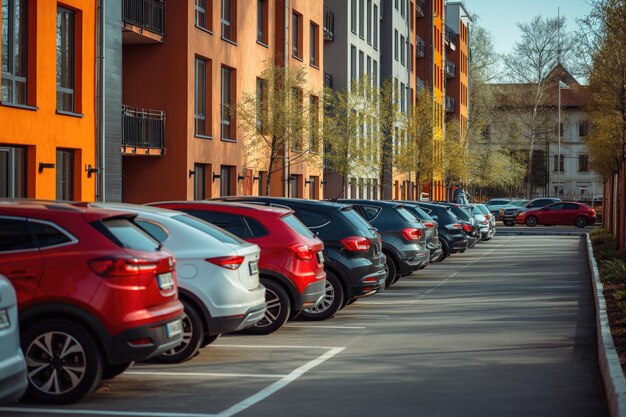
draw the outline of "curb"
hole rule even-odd
[[[594,300],[596,308],[596,317],[598,352],[600,369],[604,383],[610,414],[613,417],[626,417],[626,381],[613,340],[609,324],[607,313],[606,302],[603,293],[603,287],[600,280],[600,276],[596,261],[593,255],[593,251],[590,236],[586,234],[588,261],[592,280],[593,288]]]
[[[504,231],[498,232],[498,236],[583,236],[587,234],[587,232],[556,232],[552,231],[552,232],[548,231],[542,232],[544,231],[529,231],[523,230],[525,231]]]

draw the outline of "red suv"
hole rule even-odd
[[[21,345],[27,361],[29,384],[25,399],[52,403],[67,403],[75,401],[91,392],[101,380],[111,378],[122,372],[134,361],[143,360],[181,344],[183,305],[179,303],[173,258],[169,253],[161,251],[158,243],[134,223],[134,215],[125,213],[52,202],[24,201],[2,201],[0,205],[0,272],[9,278],[17,292],[21,334]]]
[[[245,330],[250,333],[267,334],[279,329],[288,319],[290,315],[294,315],[307,308],[316,306],[325,295],[326,275],[324,271],[323,254],[323,243],[305,226],[294,215],[292,210],[247,204],[197,201],[193,202],[170,202],[152,204],[160,207],[182,211],[216,225],[249,242],[257,244],[262,249],[259,264],[261,282],[266,288],[266,298],[267,308],[265,317],[254,326]]]

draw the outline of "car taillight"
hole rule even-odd
[[[288,248],[292,255],[299,259],[304,260],[309,260],[313,259],[314,255],[314,251],[310,246],[301,244],[295,244]]]
[[[435,223],[431,222],[423,222],[423,225],[428,228],[432,228],[435,227]]]
[[[370,242],[368,238],[356,236],[352,236],[344,238],[341,242],[347,250],[352,251],[368,251],[370,247]]]
[[[159,264],[153,261],[138,259],[108,258],[101,258],[89,261],[88,263],[91,269],[98,275],[104,277],[120,277],[138,275],[151,272],[156,272]]]
[[[445,226],[448,230],[458,230],[462,229],[462,228],[461,224],[455,223],[451,224],[449,224]]]
[[[402,230],[402,234],[405,239],[409,241],[415,240],[419,240],[422,234],[421,230],[414,228],[406,228]]]
[[[471,232],[472,231],[472,227],[468,224],[463,224],[462,226],[463,230],[467,232]]]
[[[220,257],[208,258],[204,260],[206,261],[224,268],[228,269],[235,270],[240,267],[244,260],[244,256],[223,256],[225,257]]]

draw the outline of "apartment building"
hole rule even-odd
[[[170,199],[197,199],[240,194],[265,194],[269,167],[265,161],[250,163],[244,159],[244,132],[239,121],[228,109],[236,106],[243,93],[263,95],[263,83],[260,77],[267,63],[304,67],[308,74],[307,89],[311,94],[299,94],[303,106],[318,105],[323,85],[323,66],[322,39],[323,0],[191,0],[165,3],[161,0],[125,0],[106,3],[103,40],[106,53],[104,99],[104,122],[102,163],[104,199],[140,202]],[[321,156],[318,164],[304,163],[297,150],[286,149],[278,166],[274,166],[270,194],[319,199],[322,173]]]
[[[94,1],[82,0],[46,1],[24,0],[1,0],[0,43],[0,197],[20,197],[71,200],[93,200],[95,193],[95,178],[94,173],[96,149],[96,95],[95,84],[96,6]]]
[[[367,75],[375,86],[380,86],[381,47],[380,42],[381,0],[325,0],[324,4],[325,22],[324,28],[325,32],[324,53],[325,63],[324,68],[325,78],[327,86],[334,89],[345,90],[349,89],[353,80],[358,80]],[[365,175],[350,175],[347,182],[348,186],[344,194],[348,198],[378,198],[380,172],[376,170]],[[325,184],[323,189],[325,198],[335,198],[342,193],[341,187],[343,183],[341,175],[326,169],[324,175]],[[370,130],[365,125],[362,130],[363,135]]]

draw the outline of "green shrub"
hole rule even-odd
[[[601,277],[604,282],[626,282],[626,264],[623,260],[617,259],[611,259],[601,262]]]

